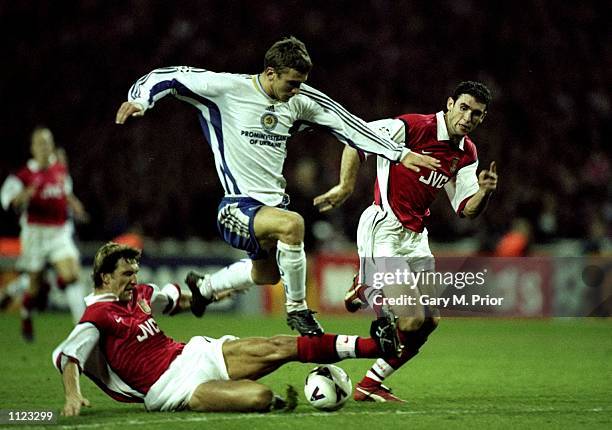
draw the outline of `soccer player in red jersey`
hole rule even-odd
[[[67,338],[53,351],[53,363],[62,374],[65,394],[65,403],[62,413],[68,416],[79,415],[82,406],[90,405],[80,392],[79,373],[84,373],[109,395],[117,401],[143,403],[147,411],[171,411],[185,409],[200,411],[268,411],[274,409],[290,409],[295,407],[295,390],[287,392],[292,399],[285,400],[274,395],[270,388],[255,381],[291,361],[331,363],[347,358],[372,358],[381,356],[380,340],[355,336],[325,334],[317,337],[276,336],[239,339],[231,335],[215,339],[204,336],[196,336],[186,343],[178,342],[165,335],[159,328],[153,315],[161,312],[170,315],[189,308],[197,315],[202,315],[207,304],[214,300],[202,297],[192,272],[186,280],[191,292],[183,292],[176,284],[168,284],[161,289],[154,285],[136,283],[141,250],[109,241],[97,251],[93,266],[94,292],[86,297],[87,308],[80,321]]]
[[[79,319],[85,307],[79,278],[80,268],[79,253],[73,239],[74,230],[71,215],[78,219],[87,219],[87,215],[82,204],[72,191],[72,182],[62,152],[58,154],[52,132],[47,127],[36,127],[31,134],[31,150],[32,158],[17,173],[9,175],[3,183],[0,193],[2,207],[6,210],[11,208],[21,213],[21,231],[20,235],[21,253],[17,267],[29,274],[29,288],[23,297],[22,312],[22,334],[26,340],[33,340],[33,333],[31,315],[32,311],[41,301],[39,295],[46,294],[42,288],[44,269],[47,263],[51,264],[58,275],[58,284],[64,291],[75,322]]]
[[[411,272],[434,271],[434,259],[429,247],[425,219],[430,213],[429,208],[440,191],[444,188],[453,208],[460,217],[474,218],[484,210],[491,195],[496,188],[498,178],[495,162],[477,175],[478,160],[476,146],[468,135],[482,123],[492,98],[489,89],[482,83],[467,81],[459,84],[452,95],[447,99],[446,112],[425,115],[409,114],[370,123],[373,128],[399,142],[404,142],[410,150],[439,159],[442,165],[434,170],[422,168],[418,171],[410,170],[377,157],[377,174],[373,204],[364,211],[360,219],[357,234],[357,242],[360,259],[360,273],[347,294],[345,303],[348,310],[353,312],[367,305],[382,305],[380,288],[372,288],[373,278],[377,273],[392,273],[398,268],[406,268]],[[381,383],[415,355],[439,322],[439,310],[434,306],[420,303],[420,295],[436,296],[441,292],[422,285],[397,284],[385,286],[384,293],[387,297],[413,297],[415,305],[389,306],[390,311],[398,316],[398,325],[403,350],[398,351],[398,356],[378,360],[356,386],[354,396],[357,401],[402,401]],[[315,198],[314,203],[323,212],[343,203],[353,190],[360,157],[356,150],[345,148],[342,160],[340,183],[325,194]]]

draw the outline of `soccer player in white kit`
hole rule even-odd
[[[286,143],[291,134],[313,123],[326,128],[342,142],[396,163],[400,162],[408,168],[418,170],[419,166],[434,168],[438,166],[436,159],[411,152],[391,139],[378,135],[363,122],[324,94],[304,84],[313,65],[304,44],[293,37],[278,40],[266,53],[263,72],[256,75],[220,73],[189,67],[173,67],[157,69],[139,79],[130,89],[128,99],[117,111],[116,122],[121,125],[131,116],[141,116],[164,96],[171,95],[194,106],[204,134],[214,154],[216,169],[226,195],[218,207],[217,227],[226,242],[248,253],[249,259],[240,261],[210,276],[203,276],[200,283],[203,295],[210,297],[217,291],[247,288],[253,285],[275,284],[282,278],[285,289],[288,325],[303,334],[319,335],[324,332],[306,303],[306,258],[304,250],[304,220],[298,213],[287,210],[289,199],[285,192],[286,182],[281,172],[287,152]]]
[[[370,304],[374,309],[380,303],[381,290],[372,286],[374,272],[391,273],[398,268],[406,268],[412,272],[434,271],[434,259],[429,247],[425,222],[430,206],[440,191],[444,188],[455,212],[462,217],[474,218],[484,210],[491,194],[497,187],[497,175],[495,162],[476,176],[478,161],[476,147],[468,134],[477,128],[485,118],[492,97],[489,89],[482,83],[467,81],[459,84],[447,102],[447,111],[429,115],[407,114],[395,118],[371,122],[370,126],[400,142],[406,142],[406,146],[413,151],[432,155],[442,162],[437,170],[424,169],[419,173],[393,165],[378,156],[374,203],[364,211],[360,219],[357,234],[357,243],[360,260],[360,272],[346,297],[345,303],[350,313]],[[389,285],[383,289],[386,297],[415,297],[415,306],[390,306],[391,311],[398,316],[399,339],[404,347],[399,356],[379,359],[355,387],[354,398],[358,401],[401,401],[381,382],[416,354],[439,322],[439,310],[432,306],[421,305],[418,300],[419,295],[439,295],[438,286]],[[345,147],[342,160],[340,183],[325,194],[315,198],[314,203],[324,212],[345,201],[352,191],[360,161],[357,151]]]
[[[185,409],[197,411],[254,411],[263,412],[275,409],[291,409],[295,407],[297,393],[293,389],[287,393],[294,398],[285,400],[273,395],[271,389],[256,380],[274,371],[286,363],[296,361],[302,362],[331,363],[350,358],[375,358],[383,355],[378,339],[344,335],[258,337],[239,339],[233,336],[224,336],[218,339],[196,335],[188,343],[178,342],[164,334],[156,323],[155,315],[161,313],[172,315],[196,305],[201,296],[197,287],[189,285],[194,295],[183,291],[175,284],[167,284],[161,289],[152,284],[138,284],[137,277],[141,250],[109,241],[99,249],[94,257],[93,270],[94,292],[86,297],[87,308],[78,324],[52,354],[53,363],[62,374],[65,402],[62,413],[68,416],[79,415],[82,406],[89,406],[89,401],[81,394],[79,376],[82,372],[91,379],[107,394],[117,401],[143,403],[147,411],[173,411]]]
[[[82,289],[79,282],[80,270],[80,256],[73,238],[74,229],[71,217],[86,219],[87,215],[82,204],[73,193],[72,182],[65,161],[57,157],[54,138],[50,130],[45,127],[36,127],[31,134],[31,149],[32,158],[17,172],[8,176],[4,182],[0,191],[2,207],[6,210],[13,209],[21,214],[20,219],[21,231],[20,236],[21,254],[17,263],[19,269],[29,274],[29,286],[23,297],[21,314],[22,320],[22,336],[29,341],[33,340],[32,310],[37,306],[40,294],[44,294],[41,288],[45,266],[50,263],[58,275],[58,286],[63,289],[74,320],[78,321],[85,308]]]

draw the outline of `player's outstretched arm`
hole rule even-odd
[[[484,211],[487,205],[490,196],[497,188],[498,177],[496,167],[496,162],[492,161],[488,169],[482,170],[478,176],[478,180],[479,188],[478,192],[471,197],[466,204],[463,213],[466,217],[474,218]]]
[[[348,198],[354,190],[360,163],[360,158],[357,150],[346,145],[342,155],[339,184],[333,187],[325,193],[314,198],[313,203],[316,208],[321,212],[326,212],[343,204]]]
[[[73,362],[69,362],[65,367],[62,375],[64,387],[65,399],[65,403],[62,411],[62,415],[67,416],[78,416],[82,406],[90,407],[90,401],[83,397],[80,390],[79,376],[79,370],[77,364]]]
[[[144,107],[140,104],[135,102],[127,101],[122,103],[118,110],[116,114],[116,124],[124,124],[127,119],[131,117],[139,117],[144,115],[145,111]]]

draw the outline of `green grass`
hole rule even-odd
[[[308,405],[302,396],[295,414],[249,414],[145,413],[141,405],[120,404],[111,400],[85,377],[81,378],[83,394],[92,402],[92,408],[84,410],[81,417],[60,419],[52,428],[106,429],[140,427],[149,429],[184,428],[245,429],[253,430],[272,428],[311,429],[365,428],[376,430],[390,428],[612,428],[612,320],[580,319],[552,320],[501,320],[445,319],[417,357],[387,381],[395,393],[410,401],[403,405],[348,402],[342,410],[332,413],[317,412]],[[43,314],[34,321],[38,339],[32,344],[25,344],[19,336],[17,315],[1,314],[0,319],[0,347],[2,363],[0,367],[0,409],[50,409],[59,411],[63,404],[63,390],[59,374],[51,366],[50,352],[70,331],[70,318],[62,314]],[[226,315],[209,315],[200,320],[183,315],[172,318],[159,318],[161,329],[181,341],[199,333],[216,337],[224,334],[233,334],[243,337],[288,333],[282,317],[249,317]],[[312,365],[289,364],[262,381],[281,392],[289,382],[301,390],[305,375]],[[328,332],[367,334],[369,319],[325,316],[320,319]],[[369,366],[370,360],[353,360],[340,363],[356,383]],[[9,428],[26,428],[13,425]]]

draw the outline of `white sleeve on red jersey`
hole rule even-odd
[[[150,301],[150,305],[153,313],[155,314],[162,313],[171,315],[175,313],[179,310],[179,303],[181,295],[181,291],[179,285],[168,283],[160,290],[155,284],[147,284],[153,288],[153,292]]]
[[[459,169],[455,178],[453,181],[449,181],[444,187],[450,202],[454,210],[458,215],[462,216],[463,209],[468,199],[472,196],[479,190],[478,179],[476,173],[478,165],[478,160],[474,161],[474,162]]]
[[[68,337],[53,351],[52,356],[54,366],[62,373],[68,361],[76,362],[81,372],[84,366],[92,352],[97,345],[100,338],[100,333],[94,324],[87,322],[77,324]]]
[[[64,182],[64,192],[67,196],[72,194],[73,192],[73,181],[70,175],[67,175]]]
[[[0,191],[0,196],[1,204],[4,210],[9,210],[11,203],[24,188],[23,182],[15,175],[11,174],[5,180]]]

